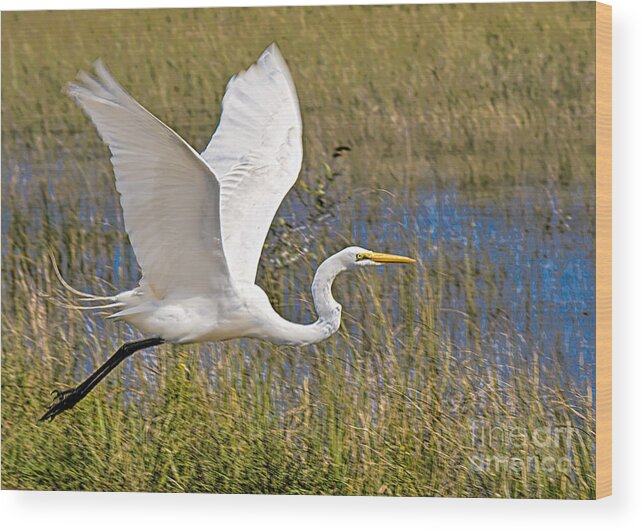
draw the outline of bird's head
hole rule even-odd
[[[352,269],[360,267],[369,266],[381,265],[393,263],[415,263],[417,260],[408,257],[390,254],[376,252],[355,246],[351,246],[346,248],[338,253],[342,263],[346,269]]]

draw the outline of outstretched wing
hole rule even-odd
[[[142,107],[116,82],[103,64],[98,61],[95,65],[96,77],[81,71],[77,83],[69,85],[69,91],[95,125],[104,142],[108,144],[124,215],[125,226],[143,274],[141,286],[152,295],[160,299],[199,293],[217,293],[231,285],[222,243],[219,208],[220,187],[215,175],[207,163],[176,133]]]
[[[219,125],[202,156],[220,179],[220,214],[224,249],[231,273],[238,283],[254,283],[258,264],[265,239],[274,216],[285,195],[296,181],[302,162],[302,125],[296,92],[286,63],[276,45],[272,44],[248,70],[233,77],[228,84],[223,101],[223,109]]]

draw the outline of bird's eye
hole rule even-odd
[[[356,256],[356,261],[364,260],[365,256],[363,253],[358,253]]]

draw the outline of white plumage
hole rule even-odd
[[[219,125],[202,156],[214,171],[220,182],[220,211],[225,253],[232,274],[236,281],[253,284],[264,241],[273,218],[286,194],[296,181],[302,162],[302,126],[297,95],[287,66],[277,47],[274,43],[260,57],[256,64],[231,79],[222,102],[223,110]]]
[[[120,310],[110,317],[128,321],[152,339],[125,345],[79,387],[61,393],[42,419],[51,419],[80,400],[120,361],[137,350],[165,342],[184,343],[252,337],[283,344],[307,344],[324,340],[339,328],[342,306],[332,297],[331,284],[340,272],[353,268],[392,262],[414,262],[409,258],[372,252],[360,247],[348,247],[321,263],[311,287],[318,321],[307,325],[289,322],[276,313],[255,279],[263,244],[273,218],[286,193],[296,181],[302,163],[302,125],[296,91],[288,68],[277,46],[273,43],[248,70],[233,77],[227,85],[219,126],[201,156],[176,133],[142,107],[114,79],[102,63],[95,63],[95,77],[83,72],[68,90],[92,121],[110,150],[127,232],[143,274],[138,287],[111,297],[97,297],[68,288],[91,301],[107,301],[111,304],[83,308],[115,307]]]

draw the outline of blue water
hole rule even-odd
[[[418,227],[424,227],[425,259],[436,263],[438,250],[447,254],[448,264],[462,264],[466,252],[473,258],[477,292],[481,294],[476,300],[477,322],[483,335],[497,336],[500,341],[505,332],[523,339],[515,344],[528,356],[533,349],[543,358],[562,358],[572,376],[578,379],[588,377],[593,382],[595,359],[595,239],[593,227],[593,211],[581,189],[562,191],[555,195],[540,188],[534,187],[514,191],[501,197],[492,195],[467,199],[454,192],[428,194],[422,201],[415,218]],[[461,291],[454,290],[445,304],[462,310],[466,305]],[[457,314],[444,316],[457,330]]]
[[[555,190],[534,186],[472,194],[454,190],[416,190],[407,197],[383,193],[375,201],[370,193],[367,201],[351,196],[349,209],[340,204],[330,230],[335,232],[334,238],[348,237],[349,243],[384,251],[405,254],[411,249],[418,253],[415,257],[429,270],[432,278],[442,275],[444,287],[440,311],[439,333],[448,333],[452,344],[468,350],[471,325],[479,329],[484,345],[482,355],[489,357],[510,347],[516,356],[561,362],[572,378],[579,382],[594,383],[595,355],[595,245],[593,193],[581,187]],[[387,285],[388,310],[399,320],[405,319],[394,299],[399,295],[395,282],[386,281],[386,271],[379,271],[382,283]],[[285,299],[308,291],[313,271],[309,266],[288,288]],[[475,315],[468,310],[464,284],[471,275],[474,279]],[[285,317],[296,319],[301,313],[284,308]],[[305,319],[315,318],[308,312],[304,312]],[[319,227],[310,227],[309,232],[319,231]],[[339,249],[327,249],[327,254]]]
[[[346,244],[356,244],[373,249],[404,254],[413,248],[417,259],[434,275],[442,275],[444,286],[440,315],[440,330],[449,331],[451,342],[467,347],[471,321],[478,329],[485,342],[485,356],[506,348],[505,339],[510,336],[517,355],[528,356],[537,353],[541,359],[562,359],[572,378],[594,382],[595,351],[595,245],[593,196],[581,187],[560,189],[532,186],[467,194],[463,191],[430,189],[399,192],[395,195],[371,190],[364,194],[353,194],[348,201],[338,200],[333,215],[301,231],[306,236],[325,230],[333,235],[330,241],[344,241],[337,249],[325,249],[326,254],[337,251]],[[139,277],[131,247],[115,245],[113,257],[93,257],[113,284],[122,290],[133,287]],[[315,319],[309,306],[300,302],[302,293],[308,294],[313,268],[325,255],[307,265],[294,264],[298,274],[285,287],[284,300],[296,301],[290,307],[280,308],[287,318]],[[86,197],[82,218],[88,226],[120,232],[120,216],[117,198],[109,199],[108,219],[94,220],[91,198]],[[279,213],[295,226],[306,218],[306,210],[291,195]],[[29,196],[30,166],[19,166],[19,185],[13,192]],[[468,312],[464,282],[473,276],[475,284],[475,316]],[[5,239],[13,214],[4,207],[2,213],[3,258],[7,251]],[[60,167],[49,182],[48,195],[55,201],[55,181],[64,178]],[[391,286],[391,312],[398,314],[395,286]],[[28,212],[35,224],[42,213]],[[306,241],[305,246],[314,247],[314,241]],[[78,287],[91,290],[91,285]]]

